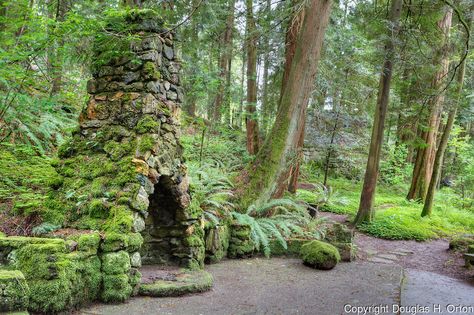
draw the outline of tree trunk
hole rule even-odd
[[[244,47],[243,46],[241,58],[242,63],[241,70],[240,92],[239,106],[238,111],[237,110],[235,121],[236,121],[236,125],[241,131],[242,127],[243,117],[244,108],[243,104],[244,104],[245,93],[244,92],[245,83],[246,65],[246,52]]]
[[[328,23],[332,0],[310,0],[305,10],[305,15],[303,25],[297,37],[296,48],[287,80],[281,98],[276,119],[272,129],[257,157],[247,171],[248,177],[243,187],[241,202],[244,207],[254,202],[258,204],[266,201],[273,197],[280,198],[288,186],[288,177],[289,163],[294,155],[302,127],[301,120],[308,103],[313,88],[326,27]]]
[[[334,143],[337,132],[339,122],[339,118],[341,111],[342,113],[342,109],[341,106],[337,112],[335,107],[336,103],[334,102],[333,112],[335,113],[335,116],[333,128],[331,132],[331,136],[325,160],[323,186],[327,185],[328,176],[330,167],[330,161],[332,154],[334,150]],[[335,97],[334,100],[336,99]]]
[[[289,78],[289,75],[296,48],[297,38],[303,23],[304,15],[305,13],[303,8],[299,11],[293,13],[293,18],[290,20],[286,34],[285,45],[286,49],[285,54],[285,62],[280,95],[282,97]],[[295,159],[293,161],[289,166],[289,170],[290,178],[288,187],[288,191],[292,193],[296,192],[299,174],[300,165],[300,161],[303,157],[304,132],[305,126],[306,107],[305,110],[301,113],[302,117],[299,117],[298,127],[299,126],[298,134],[299,133]],[[293,1],[294,7],[296,7],[296,1]]]
[[[197,71],[196,67],[193,64],[198,62],[198,49],[193,47],[190,53],[191,61],[190,74],[190,78],[188,90],[188,93],[186,93],[186,111],[190,117],[196,117],[197,97],[194,87],[196,83]],[[189,41],[192,43],[199,43],[198,23],[197,16],[193,16],[191,22]],[[192,0],[192,6],[194,9],[198,4],[198,0]]]
[[[253,0],[246,0],[247,8],[246,22],[247,36],[246,40],[247,62],[247,93],[246,116],[247,142],[247,149],[250,154],[257,154],[259,145],[258,132],[258,121],[256,116],[257,88],[257,42],[256,26],[253,14]]]
[[[213,116],[214,122],[220,122],[221,120],[223,105],[228,107],[229,103],[229,91],[231,68],[232,50],[232,46],[234,22],[234,14],[235,0],[230,0],[228,4],[228,14],[226,18],[225,29],[221,37],[221,50],[218,63],[219,73],[219,84],[214,107]]]
[[[461,63],[457,75],[457,87],[456,91],[457,99],[453,105],[449,113],[447,122],[438,147],[435,157],[432,174],[421,216],[431,216],[435,191],[439,181],[445,153],[450,135],[456,116],[457,111],[461,98],[465,74],[465,68],[466,60],[464,59]],[[465,41],[469,40],[469,36],[465,32]],[[468,25],[471,24],[469,20]]]
[[[437,137],[444,100],[444,94],[442,90],[444,80],[448,72],[449,61],[448,50],[448,40],[452,17],[452,10],[448,7],[443,17],[438,23],[438,27],[442,31],[443,43],[438,52],[439,57],[434,64],[441,64],[440,68],[435,74],[431,84],[432,89],[435,94],[430,101],[430,111],[428,123],[428,131],[422,132],[422,138],[426,145],[418,149],[416,158],[415,167],[413,171],[412,180],[407,199],[411,199],[423,201],[425,200],[426,195],[433,171],[436,148]]]
[[[60,48],[64,45],[64,41],[61,37],[61,39],[52,41],[52,46],[49,50],[48,61],[48,68],[49,72],[52,82],[50,93],[51,96],[57,95],[61,91],[62,85],[62,53],[60,53]],[[56,0],[56,7],[53,6],[49,9],[55,8],[55,12],[49,12],[50,17],[55,16],[55,22],[58,23],[63,22],[69,6],[66,0]]]
[[[385,59],[380,78],[376,109],[374,116],[374,121],[365,176],[360,201],[358,212],[354,221],[356,225],[364,222],[371,221],[374,215],[373,203],[379,170],[380,157],[383,141],[385,119],[388,107],[394,55],[395,38],[394,37],[398,30],[399,21],[403,2],[403,0],[392,0],[390,15],[391,26],[395,29],[390,29],[388,34],[389,38],[385,46]]]

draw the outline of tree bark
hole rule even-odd
[[[439,58],[434,62],[441,65],[439,69],[435,74],[432,81],[431,86],[435,94],[430,101],[430,110],[428,122],[428,131],[421,132],[422,138],[425,142],[425,146],[418,149],[410,188],[407,197],[409,199],[424,201],[425,199],[433,171],[436,148],[437,137],[444,100],[444,94],[442,90],[443,84],[448,71],[449,62],[448,47],[448,40],[452,17],[452,10],[446,7],[446,11],[442,19],[438,22],[438,26],[442,33],[442,44],[438,51]]]
[[[464,59],[460,64],[457,75],[457,84],[456,91],[457,99],[449,112],[448,119],[437,150],[436,153],[431,177],[423,209],[421,215],[422,216],[431,216],[435,191],[441,176],[441,171],[446,150],[450,134],[455,120],[461,97],[464,83],[466,59]],[[465,32],[465,41],[469,39],[468,34]],[[468,25],[471,24],[469,19]]]
[[[265,49],[263,69],[263,77],[262,106],[262,129],[265,136],[266,136],[271,122],[271,111],[268,93],[269,91],[269,77],[270,59],[271,51],[269,35],[265,33],[265,39],[264,37],[265,45],[264,49]],[[266,0],[266,17],[267,21],[271,21],[271,0]],[[273,27],[270,23],[269,28]]]
[[[247,8],[246,22],[247,36],[246,40],[247,62],[247,93],[246,116],[247,142],[247,151],[251,154],[256,154],[259,148],[258,129],[258,124],[256,108],[257,96],[257,40],[256,27],[253,12],[253,0],[246,0]]]
[[[395,35],[398,31],[399,20],[400,18],[403,0],[392,0],[390,15],[390,23],[389,38],[385,46],[385,58],[380,78],[376,109],[374,116],[374,120],[367,164],[358,212],[354,221],[355,225],[373,220],[374,212],[373,203],[379,170],[379,166],[381,151],[383,143],[383,139],[386,115],[389,103],[390,87],[391,83],[395,45]]]
[[[298,34],[302,26],[305,12],[302,8],[300,11],[294,13],[289,25],[286,33],[285,46],[286,47],[285,54],[285,62],[280,95],[282,97],[288,81],[292,63],[296,49],[297,40]],[[289,170],[290,178],[288,187],[288,191],[292,193],[296,193],[300,166],[300,161],[303,157],[303,151],[305,123],[306,108],[301,114],[303,116],[299,118],[298,126],[300,126],[298,132],[299,133],[297,146],[296,147],[296,155],[294,161],[289,166]],[[293,1],[294,7],[296,6],[297,1]]]
[[[49,50],[48,61],[48,68],[49,72],[52,82],[50,93],[51,96],[57,95],[61,91],[62,85],[62,54],[59,49],[64,45],[64,41],[61,37],[61,39],[52,41],[52,46]],[[67,0],[57,0],[56,3],[55,12],[49,12],[50,16],[55,16],[55,22],[58,23],[63,22],[66,14],[69,8],[69,3],[67,3]]]
[[[300,135],[298,131],[302,129],[301,119],[307,106],[313,88],[325,32],[329,18],[332,0],[310,0],[305,10],[304,21],[297,38],[296,48],[287,80],[281,98],[276,119],[272,129],[257,157],[247,170],[248,177],[243,187],[241,203],[244,207],[254,202],[259,204],[273,198],[281,197],[288,186],[288,178],[289,164],[294,156]]]
[[[234,22],[234,14],[235,0],[230,0],[228,4],[228,14],[226,18],[225,28],[220,40],[221,42],[221,50],[218,62],[219,74],[219,84],[215,103],[214,105],[213,118],[215,122],[220,122],[222,114],[223,106],[229,107],[229,97],[230,78],[231,70],[232,50],[232,46]]]

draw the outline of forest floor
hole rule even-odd
[[[357,256],[359,260],[385,264],[394,264],[406,268],[426,271],[458,279],[467,281],[474,285],[474,268],[470,270],[464,267],[464,260],[460,252],[449,250],[449,241],[445,239],[437,239],[420,242],[412,240],[389,240],[378,238],[356,231],[355,234],[355,243],[358,249]],[[320,215],[327,217],[334,221],[347,224],[347,215],[343,215],[326,212],[320,212]]]

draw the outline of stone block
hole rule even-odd
[[[29,288],[24,276],[22,272],[18,270],[0,270],[0,312],[5,312],[24,311],[27,309],[29,300]]]

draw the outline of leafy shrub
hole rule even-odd
[[[276,239],[283,248],[287,250],[287,244],[286,239],[297,236],[302,237],[315,238],[319,238],[323,235],[319,231],[319,224],[323,223],[323,220],[312,220],[304,206],[290,199],[273,199],[266,203],[258,206],[254,205],[249,206],[245,213],[232,212],[233,217],[240,223],[249,225],[251,228],[251,238],[254,243],[257,250],[262,250],[267,257],[271,254],[270,239]]]

